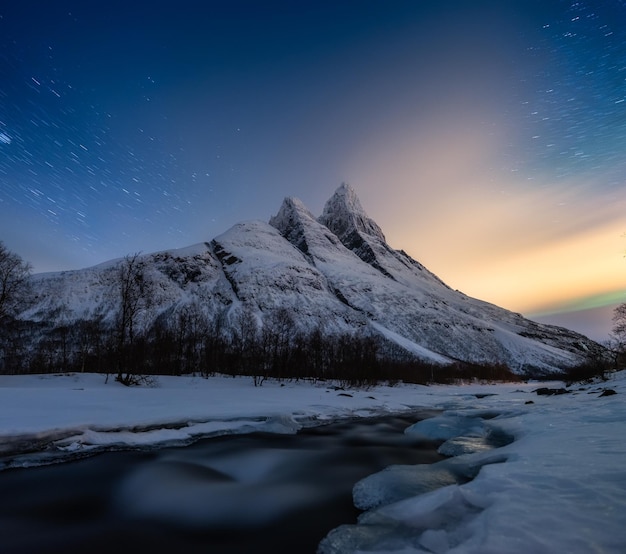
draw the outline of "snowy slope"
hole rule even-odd
[[[387,244],[380,228],[365,213],[353,190],[343,184],[325,206],[323,215],[317,221],[300,202],[294,199],[286,199],[278,214],[270,222],[293,244],[299,248],[328,279],[336,296],[352,308],[364,314],[367,318],[427,350],[449,358],[482,363],[494,362],[503,363],[521,372],[530,368],[549,369],[556,366],[566,366],[581,360],[588,348],[594,348],[590,341],[575,333],[530,322],[519,315],[452,290],[434,275],[404,253],[393,250]]]
[[[336,331],[347,330],[360,318],[340,302],[330,293],[329,284],[325,276],[309,263],[305,256],[289,242],[273,227],[261,221],[239,223],[212,241],[213,248],[223,265],[223,270],[238,300],[252,308],[260,316],[278,307],[283,307],[288,309],[301,329],[305,331],[320,326]]]
[[[147,326],[158,317],[167,317],[185,306],[195,305],[211,318],[225,315],[226,325],[245,306],[261,324],[268,313],[280,307],[290,310],[298,329],[305,331],[322,326],[326,332],[375,333],[425,361],[441,363],[456,360],[480,363],[502,363],[519,372],[531,370],[551,371],[583,362],[588,353],[599,351],[600,347],[582,335],[564,329],[531,322],[520,315],[472,298],[451,289],[418,262],[389,246],[380,227],[367,216],[352,188],[343,184],[327,203],[320,218],[316,219],[298,199],[287,198],[269,224],[259,221],[241,222],[211,241],[186,248],[141,256],[148,278],[154,285],[151,309],[145,312],[143,325]],[[37,293],[34,304],[21,314],[22,319],[66,323],[99,315],[106,321],[113,321],[118,301],[115,284],[120,259],[88,269],[32,276],[32,282]]]
[[[152,292],[150,322],[166,311],[195,301],[201,302],[205,311],[213,315],[226,304],[232,303],[233,299],[229,285],[223,274],[221,264],[209,245],[203,243],[194,246],[139,256],[139,260],[146,268],[147,277],[154,285]],[[89,319],[101,315],[105,321],[113,321],[119,300],[115,289],[121,258],[86,269],[33,275],[32,280],[33,288],[36,292],[34,304],[21,314],[21,318],[42,321],[55,319],[64,324],[80,319]]]

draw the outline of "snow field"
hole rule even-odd
[[[591,552],[617,553],[626,551],[626,471],[622,463],[626,456],[626,407],[622,398],[626,390],[626,376],[623,371],[606,384],[583,386],[569,394],[541,397],[497,386],[498,395],[472,400],[467,394],[442,402],[443,414],[410,427],[406,432],[446,440],[439,452],[458,456],[427,466],[392,466],[355,484],[354,503],[367,511],[361,515],[357,525],[343,526],[331,532],[321,544],[320,553],[379,552],[509,554],[567,552],[585,554]],[[478,438],[493,432],[510,435],[514,442],[489,451],[480,447],[450,448],[449,444],[458,436]],[[618,395],[599,397],[603,386],[611,387]],[[489,419],[481,421],[478,408],[485,410]],[[491,420],[494,410],[501,414]]]
[[[441,415],[414,424],[406,432],[442,440],[441,452],[454,457],[432,465],[392,466],[357,483],[354,488],[355,505],[365,510],[357,524],[333,529],[320,545],[320,553],[383,552],[500,554],[626,552],[626,403],[626,372],[614,374],[608,382],[572,387],[570,395],[538,396],[532,391],[540,386],[559,387],[560,383],[439,386],[380,386],[365,390],[338,390],[327,383],[295,382],[283,384],[269,381],[255,388],[251,378],[214,377],[207,379],[187,377],[160,377],[155,388],[128,388],[97,374],[50,376],[0,376],[0,453],[4,467],[41,463],[37,456],[42,450],[62,456],[95,449],[187,443],[199,437],[256,430],[295,433],[300,427],[347,417],[362,417],[409,411],[418,407],[441,409]],[[491,438],[511,437],[509,445],[494,447]],[[599,397],[605,387],[617,391],[616,395]],[[133,483],[129,483],[128,494],[132,496]]]

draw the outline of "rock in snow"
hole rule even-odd
[[[578,364],[602,347],[582,335],[562,328],[535,323],[517,314],[450,289],[435,275],[405,253],[391,248],[379,226],[366,215],[352,187],[343,183],[326,204],[322,216],[316,219],[299,200],[286,197],[277,215],[267,223],[256,221],[239,223],[212,241],[185,248],[140,256],[154,287],[153,308],[146,317],[166,316],[192,304],[198,306],[210,317],[222,316],[227,323],[245,306],[262,324],[264,317],[277,308],[287,308],[293,313],[297,329],[305,332],[321,326],[328,332],[368,332],[379,336],[421,359],[438,364],[461,360],[472,363],[504,364],[520,374],[531,370],[549,372]],[[66,322],[100,314],[109,322],[114,318],[116,298],[110,294],[119,260],[82,270],[33,275],[32,280],[37,294],[36,303],[20,315],[22,319],[45,320],[61,312]]]

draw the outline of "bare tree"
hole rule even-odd
[[[80,372],[84,372],[88,361],[92,364],[91,371],[101,372],[102,359],[105,348],[105,329],[103,321],[104,315],[101,311],[97,311],[90,319],[80,319],[75,324],[76,341],[78,348],[78,364]]]
[[[291,312],[286,307],[278,307],[268,313],[263,321],[262,336],[262,345],[263,355],[266,366],[266,372],[272,374],[272,376],[281,378],[285,377],[288,372],[289,360],[292,344],[292,340],[296,332],[295,320]]]
[[[140,317],[150,306],[152,287],[150,282],[147,278],[144,265],[139,258],[139,252],[125,257],[118,267],[115,285],[117,290],[119,302],[116,320],[117,350],[117,357],[118,371],[117,380],[127,385],[133,384],[133,376],[134,370],[132,361]]]
[[[173,316],[169,318],[168,329],[172,336],[172,353],[174,357],[175,374],[191,373],[200,369],[203,357],[204,339],[209,331],[209,322],[206,315],[197,303],[192,303],[183,307]]]
[[[13,319],[28,293],[28,279],[30,275],[30,265],[26,263],[18,255],[8,251],[0,240],[0,371],[4,372],[8,368],[15,370],[25,363],[24,341],[20,337],[21,332],[18,322]]]
[[[23,261],[21,257],[7,250],[3,243],[0,240],[0,322],[6,318],[14,314],[27,291],[27,285],[31,270],[31,265]]]
[[[614,309],[612,321],[613,325],[612,331],[609,344],[609,349],[614,353],[614,360],[616,367],[626,356],[626,303],[622,303]]]
[[[255,387],[263,383],[256,376],[259,372],[259,361],[258,357],[259,343],[259,327],[257,318],[251,305],[245,303],[235,315],[232,323],[231,334],[231,343],[232,353],[234,357],[233,364],[235,371],[246,375],[251,373],[255,375],[254,380]]]
[[[613,321],[613,327],[612,331],[614,335],[626,338],[626,303],[624,303],[619,305],[614,309],[612,321]]]

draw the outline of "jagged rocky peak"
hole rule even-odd
[[[304,204],[297,198],[293,197],[286,197],[283,201],[281,207],[276,215],[271,217],[269,223],[283,234],[287,232],[292,228],[300,223],[303,217],[309,219],[316,219],[308,210]]]
[[[269,224],[276,229],[288,240],[303,252],[308,255],[308,247],[303,227],[306,221],[316,222],[314,217],[299,199],[292,197],[286,197],[283,202],[277,214],[270,218]]]
[[[343,241],[354,232],[361,233],[375,237],[381,241],[386,242],[385,237],[381,229],[365,212],[353,188],[348,183],[343,183],[335,192],[333,196],[328,200],[318,221],[327,227]]]

